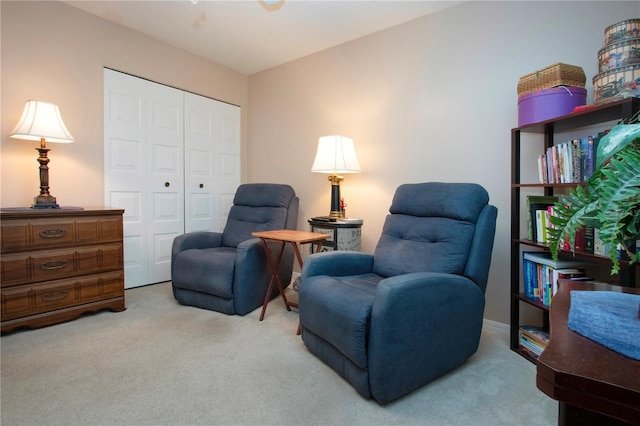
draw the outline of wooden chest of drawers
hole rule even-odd
[[[122,210],[101,208],[70,209],[0,209],[0,250],[1,332],[5,333],[20,327],[41,327],[74,319],[84,313],[105,309],[122,312],[125,308]]]

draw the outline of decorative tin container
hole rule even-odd
[[[529,124],[547,120],[571,113],[575,108],[586,104],[586,96],[587,92],[585,88],[572,86],[559,86],[526,94],[518,98],[518,126],[520,127]]]
[[[616,42],[634,38],[640,38],[640,19],[630,19],[612,25],[606,28],[604,32],[606,45]]]
[[[630,97],[640,97],[640,64],[635,64],[596,74],[593,78],[594,94],[594,104],[598,105]]]
[[[566,86],[585,87],[586,79],[585,73],[581,67],[561,63],[557,63],[544,68],[522,76],[519,80],[517,88],[518,96],[522,96],[526,94],[558,86]]]
[[[610,44],[599,50],[598,54],[599,72],[603,72],[638,63],[640,63],[640,38],[635,38]]]

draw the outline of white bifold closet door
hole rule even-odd
[[[123,209],[125,273],[125,288],[166,281],[170,280],[170,257],[173,238],[185,232],[222,230],[236,189],[240,182],[240,108],[116,71],[104,69],[104,196],[106,206]]]
[[[185,186],[185,232],[206,231],[221,231],[224,227],[237,188],[240,183],[240,111],[239,107],[189,93],[185,93],[184,113],[185,121]]]

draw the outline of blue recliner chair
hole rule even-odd
[[[223,232],[194,232],[175,237],[172,248],[171,280],[174,297],[182,304],[230,314],[245,315],[264,303],[271,275],[264,250],[259,239],[252,236],[252,232],[279,229],[296,229],[299,201],[291,185],[257,183],[239,185]],[[293,267],[293,250],[288,246],[284,253],[278,273],[284,288],[290,284]]]
[[[420,183],[401,185],[397,189],[374,254],[336,251],[314,254],[307,257],[302,270],[299,290],[299,312],[302,338],[308,349],[350,383],[363,397],[375,399],[379,404],[386,404],[424,385],[463,364],[478,348],[483,321],[484,299],[494,239],[497,208],[488,204],[489,196],[485,189],[477,184],[457,183]]]

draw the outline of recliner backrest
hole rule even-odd
[[[228,247],[237,247],[241,242],[253,238],[252,232],[279,229],[295,229],[297,222],[298,199],[290,185],[266,183],[241,184],[237,189],[222,237],[222,245]]]
[[[476,228],[476,224],[483,208],[488,205],[489,197],[485,189],[480,185],[468,183],[448,183],[431,182],[427,183],[405,184],[398,187],[384,224],[381,237],[375,249],[373,273],[386,277],[415,272],[439,272],[466,275],[466,267]]]

